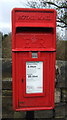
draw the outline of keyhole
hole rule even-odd
[[[24,81],[22,78],[22,83]]]

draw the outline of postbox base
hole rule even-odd
[[[37,108],[33,107],[31,108],[19,108],[14,110],[17,111],[32,111],[45,110],[51,110],[55,108],[53,107],[35,107]]]

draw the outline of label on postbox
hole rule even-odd
[[[27,94],[32,93],[43,93],[43,62],[41,61],[34,61],[36,62],[30,61],[32,62],[26,62],[26,92]]]

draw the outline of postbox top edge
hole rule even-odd
[[[25,11],[29,11],[34,12],[32,11],[36,12],[35,11],[39,12],[50,11],[51,13],[51,11],[56,13],[56,10],[55,9],[51,9],[39,8],[14,8],[13,7],[12,12]]]

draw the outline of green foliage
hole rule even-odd
[[[2,57],[5,58],[11,58],[11,34],[7,35],[4,35],[2,43]]]
[[[66,62],[67,58],[67,53],[66,55],[67,51],[67,46],[66,48],[67,44],[67,41],[59,40],[57,43],[57,50],[56,59],[59,60],[65,60]]]
[[[6,34],[3,36],[4,38],[8,37],[8,34]]]
[[[1,31],[0,33],[0,42],[1,42],[3,37],[3,33]]]

